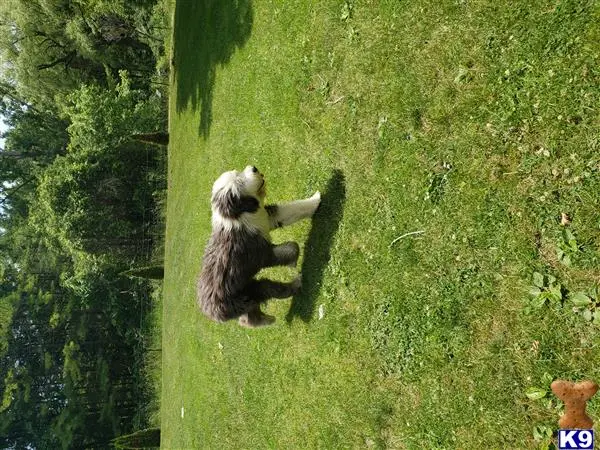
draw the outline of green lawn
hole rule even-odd
[[[173,65],[170,118],[169,181],[163,328],[162,444],[164,448],[536,448],[548,443],[548,433],[556,429],[560,405],[547,390],[553,378],[600,380],[600,312],[595,323],[600,235],[600,7],[597,2],[565,1],[514,2],[504,1],[429,1],[181,0],[174,4]],[[323,206],[314,219],[273,233],[274,242],[295,239],[301,244],[304,292],[295,299],[268,303],[267,312],[278,317],[274,327],[256,330],[208,322],[196,308],[195,281],[210,228],[210,187],[220,172],[254,163],[268,176],[268,201],[290,200],[323,191]],[[295,273],[289,268],[270,271],[273,276],[289,280]],[[571,215],[570,236],[560,224],[561,212]],[[600,413],[600,395],[587,408],[596,418]],[[540,295],[529,294],[535,275],[539,286]]]

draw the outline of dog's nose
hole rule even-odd
[[[252,171],[252,172],[257,173],[258,171],[258,169],[254,166],[251,167]]]

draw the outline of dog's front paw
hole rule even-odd
[[[320,205],[321,201],[321,195],[319,191],[318,191],[310,197],[310,200],[312,200],[314,205],[313,214],[317,211]]]

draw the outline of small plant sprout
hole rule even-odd
[[[558,283],[555,277],[551,275],[547,275],[545,276],[538,272],[534,272],[533,277],[533,285],[530,289],[530,293],[533,297],[532,302],[532,306],[537,309],[541,308],[548,303],[557,303],[563,301],[563,296],[562,285]]]
[[[580,246],[572,232],[568,229],[564,229],[562,234],[562,238],[559,242],[556,249],[557,256],[560,262],[566,266],[570,266],[572,262],[573,257],[577,255],[580,251]]]
[[[526,389],[525,394],[528,398],[534,400],[538,400],[546,398],[550,390],[550,386],[554,378],[549,373],[545,372],[541,378],[541,383],[539,384],[543,387],[537,387],[533,386]]]
[[[551,426],[544,424],[534,425],[533,434],[534,440],[538,442],[542,441],[539,449],[547,449],[551,448],[550,445],[552,441],[553,433],[553,429]]]
[[[350,1],[345,1],[343,5],[341,10],[340,19],[343,21],[347,21],[352,18],[353,9],[353,5]]]
[[[596,324],[600,324],[600,303],[598,299],[598,288],[594,287],[591,292],[588,293],[579,291],[574,293],[569,296],[569,300],[573,307],[573,311],[579,314],[588,322]]]
[[[528,398],[534,400],[538,400],[543,398],[547,396],[548,391],[545,389],[537,387],[530,387],[526,390],[525,394]]]

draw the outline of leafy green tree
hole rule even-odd
[[[8,78],[17,81],[18,90],[30,104],[52,106],[55,95],[73,90],[82,82],[106,85],[108,78],[116,76],[119,70],[128,69],[135,78],[138,86],[147,88],[150,76],[154,70],[156,60],[149,43],[160,39],[153,29],[147,28],[152,22],[152,10],[156,1],[112,1],[80,0],[75,2],[47,0],[13,0],[0,3],[0,54],[3,61],[10,62],[6,69]]]
[[[132,135],[158,136],[165,143],[166,114],[165,100],[150,89],[156,58],[160,57],[167,14],[160,14],[156,0],[12,0],[0,3],[0,114],[10,129],[3,134],[4,143],[0,151],[0,448],[105,448],[112,437],[131,431],[140,393],[136,379],[136,351],[141,345],[138,310],[148,306],[148,281],[137,278],[129,279],[119,274],[128,267],[148,265],[147,255],[152,236],[148,229],[154,198],[157,158],[164,156],[154,147],[133,141]]]
[[[154,94],[149,96],[146,92],[132,88],[128,74],[124,71],[119,73],[119,82],[111,89],[105,89],[92,85],[85,85],[65,97],[61,102],[61,112],[70,122],[68,129],[70,140],[70,148],[75,151],[90,152],[98,152],[115,147],[127,141],[132,134],[158,131],[166,128],[166,106],[161,98]]]
[[[67,15],[73,15],[74,11],[67,2],[54,2],[43,0],[0,2],[0,15],[3,19],[0,34],[0,49],[4,61],[10,62],[6,71],[9,79],[16,80],[18,91],[27,101],[38,105],[51,106],[55,95],[66,90],[75,88],[81,80],[104,80],[105,72],[102,64],[87,57],[78,50],[75,42],[66,35]]]
[[[152,198],[151,193],[144,185],[145,169],[148,165],[148,151],[138,146],[124,145],[109,151],[90,155],[75,153],[57,159],[43,174],[37,192],[37,198],[31,212],[30,223],[48,239],[48,245],[71,256],[75,262],[85,259],[85,254],[104,255],[123,258],[133,254],[140,241],[145,238],[144,215],[149,214]]]

